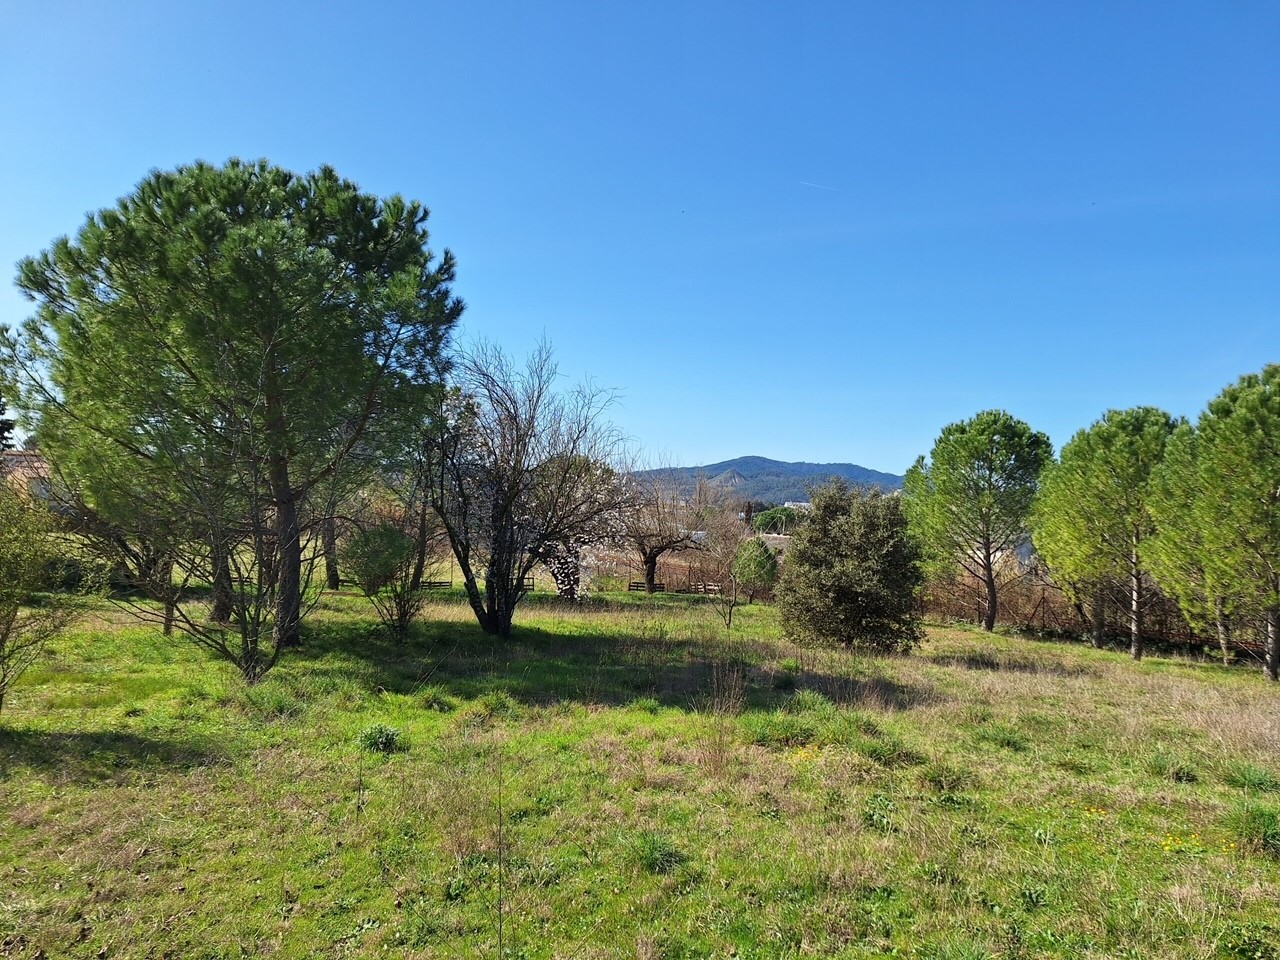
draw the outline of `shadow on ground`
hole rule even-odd
[[[85,732],[57,732],[26,730],[9,730],[0,728],[0,782],[21,770],[34,771],[57,780],[88,782],[117,780],[131,776],[137,772],[186,770],[219,762],[223,759],[221,755],[200,745],[113,731]]]
[[[808,669],[790,676],[778,672],[775,661],[777,649],[769,644],[713,638],[648,637],[602,631],[568,635],[539,628],[518,626],[509,640],[494,639],[468,624],[425,623],[416,637],[401,645],[392,643],[377,629],[332,623],[312,626],[302,650],[290,655],[305,663],[305,672],[319,683],[350,681],[394,693],[413,694],[428,685],[439,685],[455,696],[470,698],[499,689],[530,706],[570,702],[616,707],[645,697],[670,707],[701,709],[726,696],[739,698],[743,706],[767,708],[779,705],[796,688],[817,689],[838,703],[902,711],[938,701],[934,687],[903,682],[884,674],[876,658],[850,659],[847,675]]]
[[[1099,674],[1095,668],[1081,664],[1072,664],[1049,660],[1026,659],[999,655],[983,651],[972,651],[961,653],[947,653],[927,657],[928,662],[935,665],[973,670],[1030,674],[1047,674],[1066,677],[1095,676]]]

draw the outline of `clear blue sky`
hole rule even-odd
[[[1280,359],[1280,3],[1226,0],[1198,3],[586,3],[67,3],[8,3],[0,15],[0,261],[7,269],[131,189],[151,168],[260,155],[299,171],[329,163],[371,191],[405,193],[431,207],[433,242],[459,257],[457,291],[469,304],[462,335],[490,337],[521,353],[545,333],[568,376],[619,388],[615,420],[641,444],[687,466],[752,453],[788,460],[847,461],[901,473],[947,423],[1002,406],[1062,443],[1108,408],[1150,403],[1190,417],[1238,375]],[[17,323],[30,308],[9,282],[0,291],[0,323]]]

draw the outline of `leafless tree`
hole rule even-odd
[[[455,358],[453,388],[445,395],[422,449],[431,476],[430,495],[461,573],[468,600],[484,632],[509,637],[514,610],[527,591],[527,579],[542,555],[593,531],[618,509],[624,492],[615,463],[624,448],[621,433],[604,418],[614,394],[587,383],[563,392],[556,390],[557,368],[549,345],[541,343],[521,368],[496,346],[484,342]]]
[[[623,539],[641,561],[646,592],[655,593],[658,562],[667,554],[695,549],[699,547],[700,512],[707,498],[705,484],[700,483],[692,499],[682,496],[674,477],[667,471],[660,469],[631,474],[629,503],[624,520]]]

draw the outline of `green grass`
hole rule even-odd
[[[388,644],[359,597],[326,594],[304,640],[254,689],[186,644],[108,618],[57,642],[17,685],[0,719],[0,956],[31,957],[781,957],[1280,957],[1280,812],[1275,771],[1280,748],[1280,693],[1249,671],[1155,657],[1138,665],[1113,652],[939,627],[915,656],[880,660],[800,648],[783,641],[774,609],[758,604],[740,609],[732,640],[704,602],[610,595],[577,612],[538,597],[507,643],[483,637],[454,597],[436,604],[411,643]]]

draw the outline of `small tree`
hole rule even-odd
[[[52,517],[42,505],[32,502],[0,478],[0,711],[12,685],[25,669],[37,658],[47,641],[69,625],[81,609],[78,599],[64,594],[53,594],[36,606],[29,605],[33,595],[50,587],[57,574],[59,553],[55,539],[55,525]]]
[[[738,550],[734,563],[734,570],[736,578],[747,595],[748,603],[752,603],[758,594],[772,589],[778,577],[778,563],[777,556],[769,547],[762,538],[757,536],[744,541]]]
[[[752,519],[753,528],[757,533],[766,534],[786,535],[792,533],[803,519],[803,514],[794,508],[783,506],[778,506],[756,513]]]
[[[915,592],[923,581],[919,549],[909,537],[900,496],[849,487],[844,480],[836,480],[812,491],[812,513],[793,538],[783,566],[777,592],[786,634],[798,642],[831,642],[889,652],[906,652],[924,637],[915,612]]]
[[[411,586],[416,549],[414,538],[397,523],[384,519],[356,531],[343,546],[342,559],[363,593],[372,603],[380,619],[394,640],[401,642],[405,639],[413,621],[420,612],[424,602],[424,594]]]

